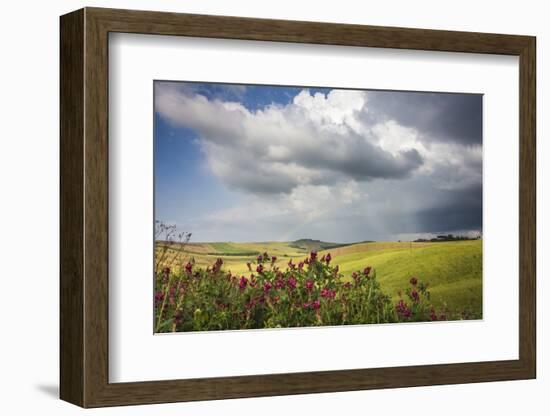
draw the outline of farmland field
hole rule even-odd
[[[482,240],[419,243],[411,242],[369,242],[344,245],[303,240],[297,242],[268,242],[246,243],[221,242],[211,243],[189,243],[185,246],[175,245],[168,251],[168,263],[173,255],[180,254],[179,263],[194,260],[196,266],[204,268],[212,265],[218,258],[223,259],[223,269],[236,275],[249,274],[246,262],[255,262],[257,255],[266,252],[277,257],[275,264],[284,269],[291,258],[295,263],[305,258],[311,250],[319,249],[319,256],[331,252],[334,264],[338,265],[345,278],[351,280],[351,274],[368,266],[373,267],[383,290],[396,299],[398,291],[404,287],[410,278],[414,276],[428,284],[431,295],[431,302],[438,308],[447,308],[452,311],[465,311],[479,318],[482,314]],[[327,246],[332,248],[323,250]]]

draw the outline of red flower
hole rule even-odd
[[[288,278],[287,284],[290,290],[294,290],[296,287],[297,281],[295,277],[292,276]]]
[[[413,302],[418,302],[419,300],[419,293],[414,289],[413,289],[410,294],[412,298],[415,301]]]
[[[264,269],[262,264],[259,264],[256,269],[257,274],[258,273],[262,273]]]
[[[271,263],[274,264],[276,262],[277,258],[276,256],[272,256],[271,259]]]
[[[304,263],[303,262],[299,262],[298,267],[298,269],[302,270],[304,266]]]
[[[398,314],[401,318],[409,318],[412,316],[412,312],[406,303],[403,299],[400,299],[397,304],[395,308]]]
[[[315,300],[314,302],[313,300],[311,307],[315,310],[316,310],[320,309],[321,305],[321,304],[319,300]]]
[[[315,261],[317,258],[317,252],[315,251],[313,251],[310,253],[310,257],[311,261]]]
[[[332,258],[330,253],[328,253],[325,257],[325,261],[327,265],[329,264]]]
[[[305,285],[307,290],[310,291],[313,289],[314,285],[314,284],[313,280],[309,279],[307,280]]]
[[[323,288],[320,293],[321,297],[329,299],[335,298],[336,292],[327,288]]]
[[[191,262],[188,262],[185,266],[185,270],[187,274],[192,274],[192,272],[193,266]]]
[[[292,261],[292,259],[290,259],[288,263],[288,267],[293,270],[293,268],[294,270],[296,266],[295,265]]]
[[[242,290],[244,290],[246,287],[248,283],[248,281],[246,277],[242,276],[239,282],[239,288]]]
[[[264,292],[267,293],[269,292],[272,287],[272,284],[271,283],[266,281],[263,286]]]
[[[263,256],[261,255],[260,254],[257,258],[257,263],[259,263],[259,264],[263,262]]]
[[[371,267],[367,267],[363,270],[363,274],[367,277],[369,276],[371,269]]]
[[[410,282],[411,285],[416,286],[418,282],[418,279],[415,277],[411,277]]]

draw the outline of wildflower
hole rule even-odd
[[[336,292],[328,289],[329,288],[323,288],[320,293],[321,297],[329,299],[334,298],[336,294]]]
[[[260,264],[263,262],[263,256],[261,255],[260,254],[257,258],[257,263]]]
[[[352,274],[352,278],[354,279],[356,285],[358,285],[360,280],[360,277],[358,273],[357,272],[353,272]]]
[[[313,251],[310,253],[310,257],[311,261],[315,261],[317,258],[317,252],[315,251]]]
[[[294,290],[296,287],[297,281],[295,277],[294,276],[290,276],[287,282],[287,284],[290,290]]]
[[[415,301],[413,302],[418,302],[419,300],[419,293],[414,289],[413,289],[410,294],[412,299]]]
[[[304,266],[304,263],[303,262],[299,262],[298,267],[299,270],[302,270]]]
[[[325,257],[325,261],[328,266],[332,258],[330,253],[328,253]]]
[[[165,267],[163,270],[163,272],[165,275],[169,275],[170,273],[170,269],[169,267]]]
[[[266,281],[265,283],[264,281],[263,289],[265,293],[268,293],[272,287],[272,284],[270,282]]]
[[[192,274],[193,264],[190,262],[188,262],[185,266],[185,270],[187,274]]]
[[[246,263],[246,264],[249,271],[252,271],[251,263],[249,262]]]
[[[242,290],[244,290],[246,287],[248,283],[248,281],[246,277],[242,276],[239,282],[239,288]]]
[[[409,318],[412,316],[412,312],[403,299],[400,299],[396,305],[395,308],[399,316],[403,318]]]
[[[305,286],[308,291],[311,291],[313,289],[314,285],[314,284],[313,280],[309,279],[306,282]]]
[[[305,259],[304,258],[304,263],[309,265],[310,264],[310,260],[309,257]]]
[[[155,294],[155,301],[160,302],[162,302],[164,299],[164,293],[161,291],[157,291]]]
[[[416,286],[418,282],[418,279],[415,277],[411,277],[410,282],[410,283],[412,286]]]
[[[315,310],[321,309],[320,308],[321,304],[319,300],[316,300],[312,302],[311,307]]]
[[[276,262],[277,258],[276,256],[272,256],[271,259],[271,264],[274,264]]]
[[[262,273],[264,269],[262,264],[258,264],[257,269],[256,267],[256,272],[258,273]]]
[[[288,263],[288,267],[292,270],[294,270],[296,266],[295,265],[292,261],[292,259],[290,259]]]
[[[263,260],[266,261],[269,259],[269,256],[267,252],[264,252],[263,255]]]
[[[367,267],[363,270],[363,274],[367,277],[369,276],[371,269],[371,267]]]
[[[273,299],[273,300],[276,304],[280,299],[280,296],[276,295],[278,296],[274,296]]]
[[[303,304],[303,308],[305,309],[309,309],[311,306],[312,302],[306,302],[304,303]]]
[[[280,289],[284,288],[285,284],[285,282],[282,278],[278,278],[275,282],[275,287],[276,289]]]

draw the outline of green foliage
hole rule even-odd
[[[291,259],[283,270],[278,266],[276,257],[271,257],[266,253],[257,257],[256,262],[247,264],[248,274],[235,275],[223,269],[223,260],[219,259],[211,266],[205,268],[197,267],[192,261],[177,270],[165,268],[156,275],[155,312],[155,332],[195,331],[341,325],[423,321],[451,318],[444,313],[437,314],[430,301],[428,286],[412,278],[396,303],[382,289],[374,271],[369,267],[353,272],[351,281],[345,279],[338,266],[331,265],[331,254],[320,256],[314,251],[308,257],[296,263]]]

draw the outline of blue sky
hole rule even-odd
[[[480,232],[481,225],[481,95],[441,94],[346,90],[315,88],[171,82],[157,81],[155,85],[155,218],[193,233],[193,241],[266,241],[311,238],[339,242],[404,239],[444,232]]]

